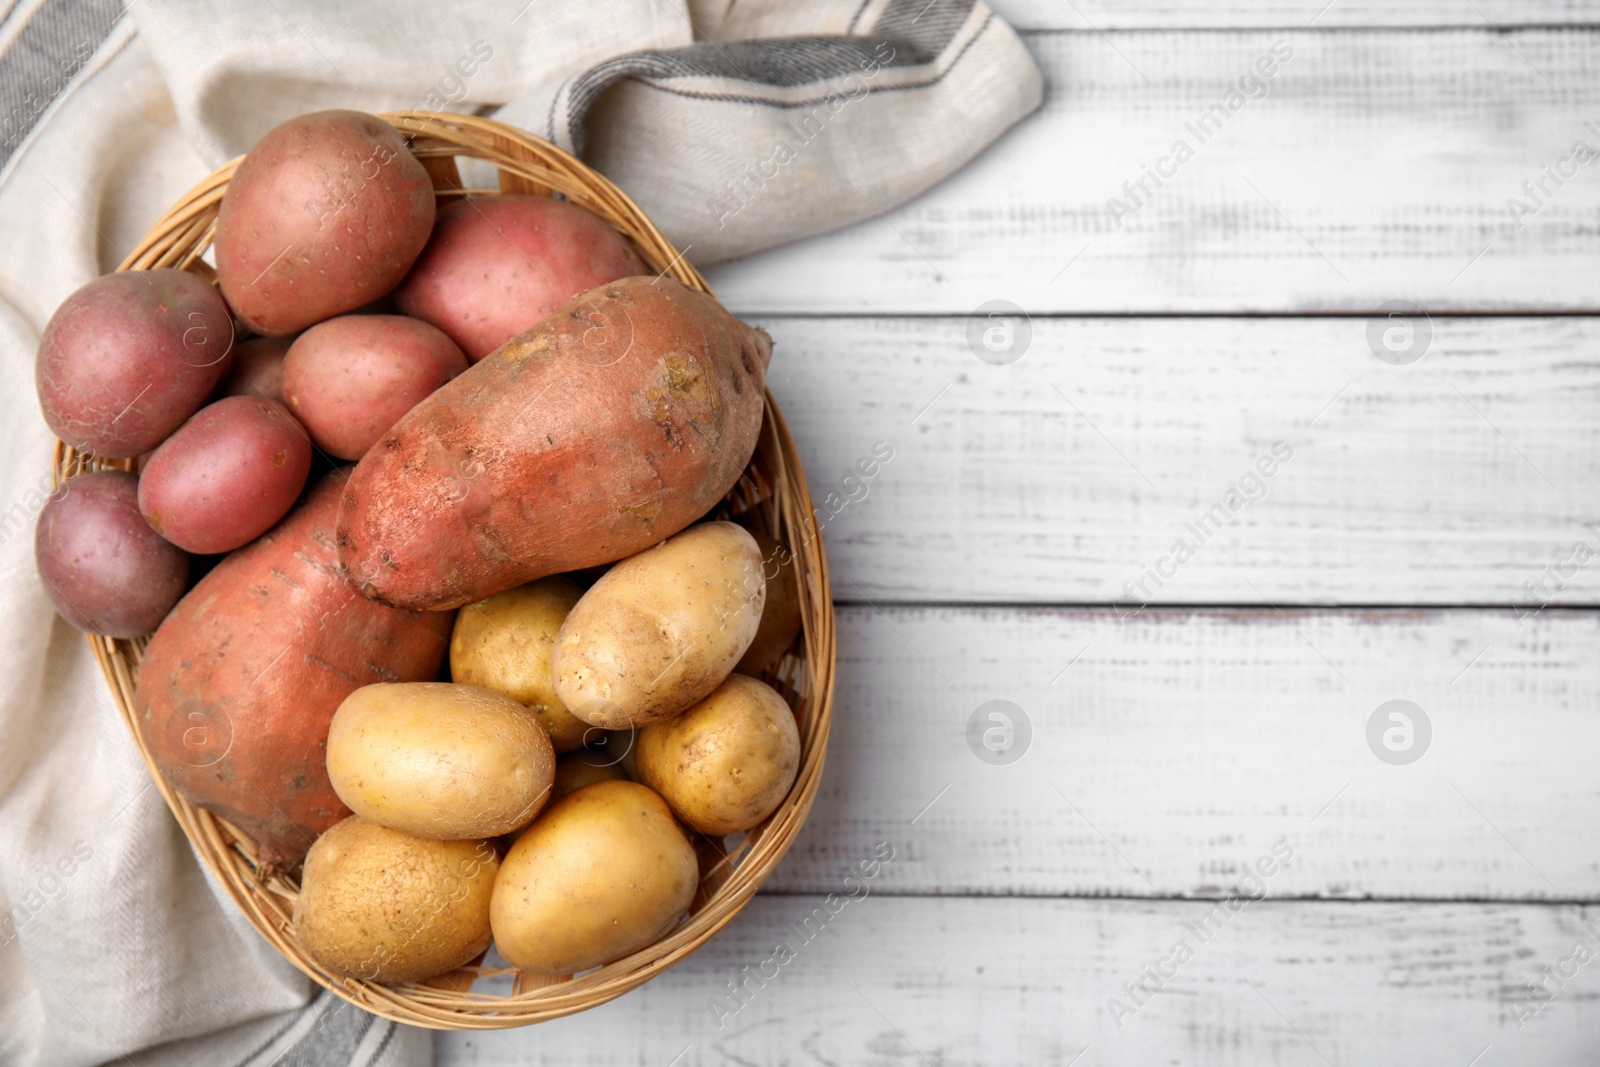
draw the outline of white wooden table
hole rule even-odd
[[[880,441],[894,456],[825,529],[839,607],[840,683],[825,782],[809,825],[762,895],[697,956],[638,991],[584,1015],[514,1032],[439,1037],[439,1063],[450,1066],[755,1064],[1404,1065],[1600,1064],[1600,798],[1600,321],[1600,162],[1563,162],[1579,139],[1600,153],[1600,5],[1569,0],[1306,0],[1010,1],[994,5],[1025,33],[1050,83],[1046,107],[955,178],[883,219],[714,271],[722,298],[778,339],[772,378],[820,500]],[[980,361],[967,341],[970,313],[997,298],[1028,309],[1032,340],[1014,363]],[[989,764],[968,745],[968,719],[992,699],[1020,707],[1032,731],[1021,759]],[[1202,145],[1187,129],[1275,47],[1291,56]],[[1173,173],[1134,206],[1122,188],[1148,165]],[[844,879],[884,841],[895,855],[868,881]],[[1384,711],[1371,744],[1368,721],[1389,700],[1410,701],[1412,734]],[[1391,300],[1427,309],[1407,322],[1374,315]],[[1182,137],[1194,155],[1162,163]],[[1138,209],[1114,219],[1108,197]]]

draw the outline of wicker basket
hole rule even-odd
[[[578,976],[548,977],[478,964],[424,983],[389,986],[332,975],[308,957],[292,935],[290,919],[298,887],[292,874],[258,875],[252,842],[236,827],[174,794],[157,771],[133,710],[135,679],[146,640],[114,640],[90,634],[89,642],[156,784],[201,859],[265,938],[306,974],[359,1007],[395,1021],[438,1029],[492,1029],[530,1024],[594,1007],[642,984],[691,953],[734,917],[788,850],[812,805],[820,779],[830,722],[835,646],[830,586],[815,517],[791,436],[769,392],[759,444],[743,478],[718,508],[718,517],[735,518],[792,546],[801,583],[803,634],[765,677],[787,698],[797,717],[802,751],[797,780],[781,808],[730,848],[718,839],[698,838],[702,880],[688,918],[675,932],[641,952]],[[486,118],[403,111],[382,116],[406,135],[441,196],[512,194],[559,195],[596,213],[634,241],[648,265],[694,289],[711,291],[701,277],[620,190],[584,164],[539,138]],[[200,182],[157,222],[119,269],[138,270],[177,266],[214,280],[214,271],[201,258],[212,242],[217,211],[237,159]],[[499,189],[463,189],[456,161],[458,156],[487,160],[499,169]],[[58,482],[103,465],[58,442],[54,470]],[[471,991],[479,978],[508,992]],[[129,470],[131,460],[111,464]]]

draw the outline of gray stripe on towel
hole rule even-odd
[[[125,11],[119,0],[57,0],[43,4],[32,16],[0,59],[0,168],[6,163],[53,101],[65,91],[116,26]]]

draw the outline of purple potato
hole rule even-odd
[[[44,330],[36,356],[36,387],[46,423],[59,438],[76,448],[104,458],[130,458],[153,449],[202,406],[230,367],[234,335],[232,318],[218,293],[201,278],[178,269],[121,272],[97,278],[70,295],[55,312]]]
[[[137,507],[137,478],[119,470],[104,470],[72,478],[50,497],[39,516],[35,538],[36,565],[45,588],[60,615],[76,628],[120,639],[153,632],[186,590],[190,556],[152,531]]]

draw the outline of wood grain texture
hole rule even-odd
[[[1256,27],[1330,29],[1356,27],[1480,27],[1491,23],[1498,27],[1553,25],[1593,25],[1600,21],[1593,4],[1583,0],[1485,0],[1410,0],[1404,4],[1377,0],[1261,0],[1234,3],[1227,0],[1085,0],[988,0],[989,6],[1016,28],[1031,30],[1113,30],[1232,29]]]
[[[815,501],[837,511],[823,526],[836,595],[845,600],[1229,603],[1600,604],[1600,560],[1562,576],[1553,573],[1580,540],[1600,552],[1600,324],[1593,319],[1440,318],[1421,361],[1402,367],[1380,362],[1368,347],[1366,319],[1034,319],[1027,353],[1009,367],[984,364],[968,348],[965,319],[760,319],[777,340],[770,380],[799,442]],[[1266,494],[1230,512],[1228,496],[1280,440],[1294,450],[1271,476],[1239,493]],[[881,440],[894,451],[872,479],[847,477]],[[1160,564],[1180,539],[1192,546],[1192,558]],[[1158,585],[1144,573],[1159,564],[1173,574]]]
[[[887,217],[713,270],[720,296],[778,338],[772,378],[821,506],[840,617],[837,715],[822,793],[796,849],[732,925],[682,966],[597,1011],[525,1031],[437,1038],[440,1067],[563,1064],[1161,1064],[1588,1065],[1600,1060],[1595,961],[1541,1003],[1530,987],[1599,938],[1600,825],[1600,613],[1552,608],[1520,620],[1512,606],[1600,604],[1600,442],[1600,327],[1587,317],[1483,318],[1479,312],[1600,310],[1600,191],[1589,164],[1520,219],[1507,204],[1581,138],[1600,148],[1600,30],[1490,27],[1592,24],[1594,7],[1574,2],[1228,2],[999,0],[995,10],[1023,28],[1050,82],[1046,107],[964,171]],[[731,1018],[711,1005],[828,901],[881,841],[897,856]],[[1432,338],[1421,362],[1392,367],[1369,350],[1367,316],[1390,299],[1426,306]],[[994,298],[1032,311],[1030,350],[1008,367],[975,358],[965,317]],[[1432,724],[1426,755],[1408,766],[1383,762],[1368,745],[1368,719],[1391,699],[1415,701]],[[1028,718],[1027,754],[1008,766],[985,764],[968,743],[968,719],[990,700],[1012,701]],[[1107,204],[1182,137],[1194,153],[1119,220]],[[1226,112],[1226,94],[1280,41],[1293,50],[1258,98]],[[1182,941],[1194,952],[1148,1001],[1126,989]],[[1294,449],[1256,493],[1240,479],[1280,440]],[[1348,318],[1051,318],[1097,314],[1332,314]],[[1158,589],[1146,575],[1181,537],[1195,547]],[[1253,609],[1136,608],[1141,579],[1159,603],[1260,605]],[[1228,117],[1203,141],[1186,127],[1217,103]],[[895,605],[895,601],[1007,601],[993,606]],[[1295,610],[1289,604],[1395,606]],[[1598,553],[1573,567],[1575,542]]]
[[[1514,215],[1507,204],[1548,166],[1557,166],[1578,138],[1600,151],[1600,89],[1600,30],[1536,29],[1504,35],[1482,30],[1258,31],[1028,35],[1048,83],[1046,104],[973,163],[913,202],[877,217],[871,190],[862,191],[865,221],[842,231],[716,267],[707,277],[730,308],[743,312],[967,312],[989,299],[1005,298],[1033,312],[1314,311],[1365,312],[1391,299],[1408,299],[1432,310],[1589,310],[1600,306],[1600,273],[1593,234],[1600,225],[1600,186],[1591,161],[1547,196],[1532,217]],[[1227,94],[1276,46],[1293,49],[1258,98],[1227,111]],[[1113,216],[1111,197],[1133,204],[1123,184],[1142,178],[1146,164],[1171,173],[1132,216]],[[1221,107],[1204,141],[1188,128],[1214,105]],[[828,145],[806,145],[797,165],[825,164]],[[1162,163],[1182,138],[1194,155]]]
[[[876,841],[892,841],[902,856],[882,877],[883,889],[897,893],[1220,897],[1246,886],[1246,871],[1281,838],[1296,851],[1295,862],[1271,881],[1278,897],[1600,900],[1600,655],[1600,614],[1550,611],[1524,621],[1480,611],[1148,611],[1125,620],[1110,610],[853,607],[840,611],[835,726],[819,800],[791,853],[766,884],[772,891],[827,891]],[[1032,726],[1023,757],[1007,766],[986,765],[970,750],[966,730],[975,709],[993,699],[1014,702]],[[1367,723],[1378,706],[1396,698],[1414,702],[1431,723],[1432,739],[1410,766],[1384,763],[1367,744]]]
[[[922,1064],[943,1067],[1012,1064],[1095,1067],[1203,1064],[1212,1067],[1359,1065],[1371,1067],[1481,1067],[1510,1064],[1562,1067],[1600,1060],[1600,1019],[1592,961],[1532,1017],[1527,985],[1569,958],[1576,943],[1597,941],[1593,909],[1520,905],[1275,904],[1270,900],[1245,906],[1203,942],[1189,930],[1212,910],[1208,904],[1167,902],[864,898],[846,906],[792,956],[763,987],[750,980],[745,1006],[727,1018],[710,1007],[749,966],[752,975],[823,901],[816,897],[757,897],[724,932],[689,960],[635,992],[583,1015],[506,1033],[440,1035],[436,1043],[438,1067],[528,1067],[632,1064],[658,1067]],[[1111,1016],[1110,998],[1134,1005],[1123,984],[1137,982],[1186,938],[1193,954],[1132,1016]]]

